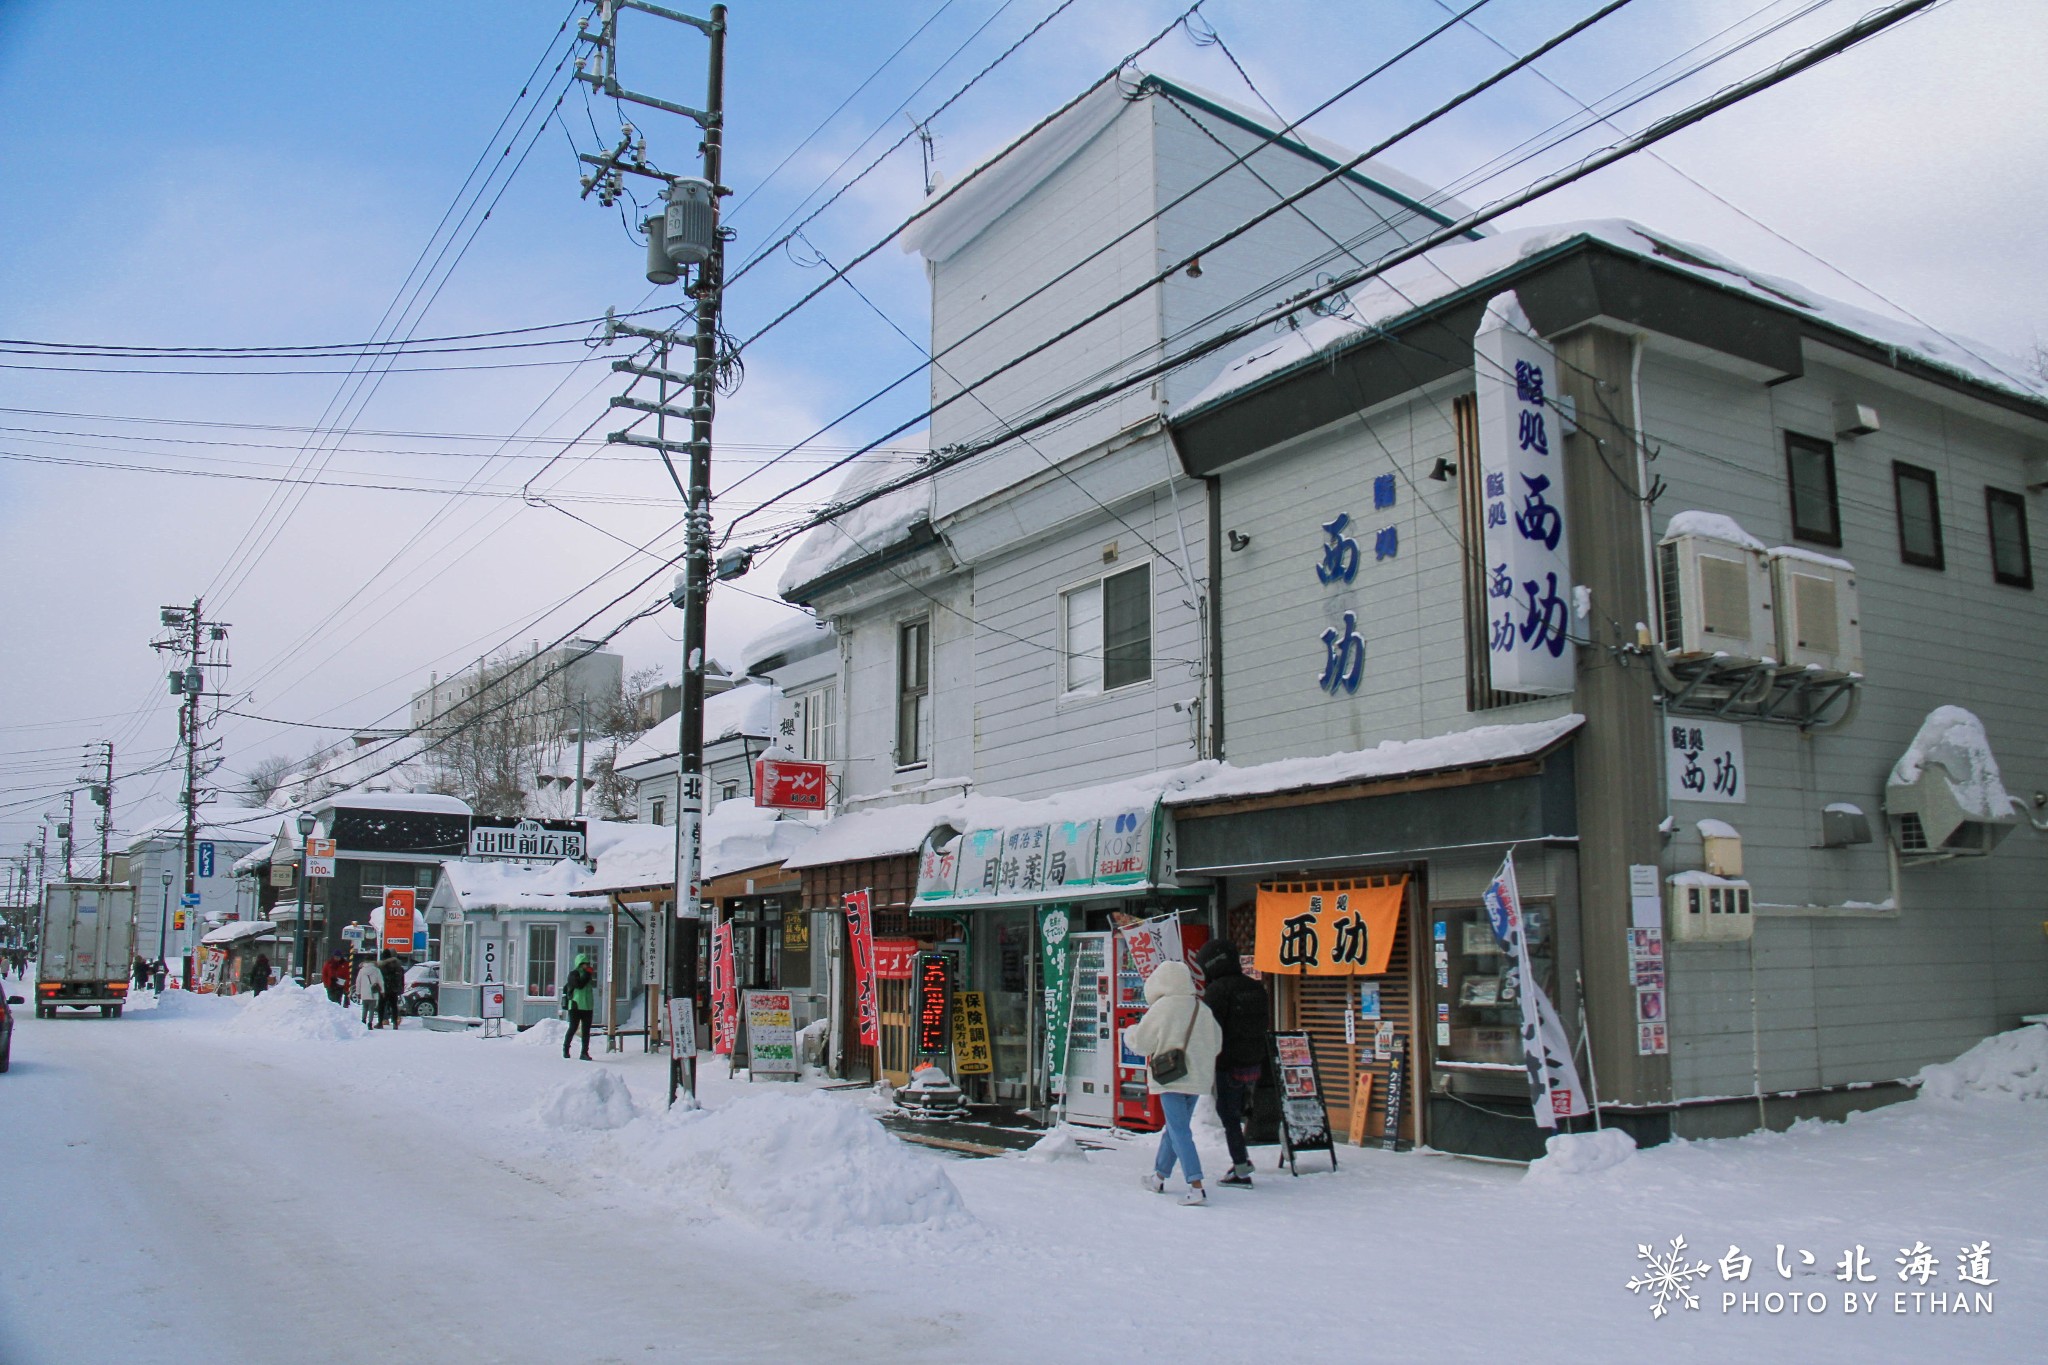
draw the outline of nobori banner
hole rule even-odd
[[[1493,297],[1475,338],[1475,395],[1480,445],[1491,686],[1504,691],[1549,695],[1573,692],[1575,659],[1569,635],[1573,599],[1565,491],[1563,433],[1558,417],[1557,365],[1553,349],[1536,334],[1512,291]]]
[[[1143,889],[1156,883],[1165,814],[1155,805],[1126,809],[1096,817],[1021,825],[1015,828],[977,828],[942,839],[943,828],[927,838],[921,848],[916,903],[919,910],[950,905],[1012,902],[1026,904]]]
[[[470,856],[521,859],[560,859],[583,860],[587,853],[586,823],[581,820],[547,820],[481,817],[472,820],[468,849]]]

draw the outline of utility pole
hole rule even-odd
[[[602,205],[615,203],[627,173],[663,182],[666,210],[645,223],[649,236],[646,277],[655,284],[675,283],[693,266],[694,369],[685,377],[670,369],[671,350],[682,341],[677,332],[637,328],[607,318],[606,341],[623,334],[656,342],[656,366],[616,360],[613,369],[657,381],[655,402],[618,396],[610,404],[654,415],[657,434],[651,439],[614,431],[607,441],[655,449],[674,479],[671,451],[687,452],[685,572],[672,599],[684,612],[678,769],[675,913],[668,928],[668,998],[698,1000],[696,969],[701,920],[700,893],[707,609],[711,578],[711,445],[718,380],[723,231],[718,222],[722,171],[723,89],[726,6],[717,3],[704,20],[640,0],[598,0],[598,30],[579,23],[579,40],[594,50],[577,61],[577,77],[607,96],[689,118],[702,130],[702,179],[667,175],[645,161],[646,142],[627,124],[618,145],[607,154],[578,157],[593,168],[581,181],[586,198],[595,190]],[[617,80],[617,22],[626,9],[693,26],[707,37],[709,48],[705,106],[701,110],[624,89]],[[695,1089],[694,1058],[678,1058],[672,1046],[669,1098]],[[665,427],[671,417],[690,421],[690,440],[671,443]],[[691,390],[688,410],[670,407],[671,384]]]
[[[65,819],[59,831],[63,846],[64,880],[68,882],[74,880],[74,835],[76,811],[75,805],[76,789],[66,792],[67,809]]]
[[[185,781],[182,796],[185,905],[196,895],[198,809],[210,795],[201,792],[200,780],[217,766],[208,761],[202,772],[202,753],[210,749],[202,739],[207,720],[201,705],[209,691],[207,669],[224,670],[230,666],[226,658],[227,624],[204,620],[202,599],[195,599],[189,608],[181,605],[161,607],[160,619],[166,633],[152,644],[153,649],[184,659],[184,665],[170,672],[170,692],[185,697],[180,710],[180,739],[185,749]],[[216,686],[210,693],[217,699],[224,693]]]
[[[576,819],[584,815],[584,787],[587,731],[587,698],[579,700],[578,713],[578,724],[576,790],[574,812]]]
[[[97,824],[99,836],[99,863],[97,880],[103,884],[112,882],[109,844],[113,826],[113,798],[114,788],[113,761],[114,747],[111,741],[101,741],[97,746],[102,752],[98,755],[102,768],[98,781],[91,783],[88,788],[90,797],[101,809]]]

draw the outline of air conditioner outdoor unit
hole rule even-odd
[[[1862,673],[1863,667],[1859,610],[1854,567],[1847,562],[1791,547],[1777,547],[1768,553],[1776,604],[1778,658],[1787,665],[1813,667],[1829,673]]]
[[[1762,552],[1738,542],[1690,532],[1667,535],[1658,548],[1666,650],[1678,658],[1723,655],[1752,661],[1776,656],[1769,573]]]
[[[1751,885],[1745,880],[1719,877],[1691,870],[1667,878],[1669,917],[1674,940],[1690,942],[1720,942],[1752,939],[1754,916]]]
[[[1912,783],[1887,783],[1885,811],[1899,855],[1908,861],[1956,856],[1982,856],[1991,853],[2019,821],[2016,815],[1991,816],[1963,805],[1947,770],[1937,761],[1928,761]]]

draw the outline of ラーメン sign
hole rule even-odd
[[[472,822],[468,850],[471,857],[482,857],[583,860],[587,852],[586,824],[579,820],[497,819],[489,817],[476,817]]]

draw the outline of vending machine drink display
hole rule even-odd
[[[1122,935],[1115,935],[1117,967],[1113,1000],[1116,1047],[1115,1123],[1118,1127],[1141,1132],[1156,1132],[1163,1126],[1163,1112],[1156,1096],[1149,1093],[1146,1060],[1123,1045],[1124,1033],[1143,1018],[1147,1008],[1143,991],[1143,980],[1138,974]],[[1181,925],[1180,933],[1183,958],[1191,959],[1210,936],[1206,926]]]
[[[1115,1055],[1112,1049],[1111,935],[1106,933],[1071,934],[1072,974],[1065,1067],[1066,1089],[1066,1116],[1069,1122],[1106,1128],[1114,1124]]]

